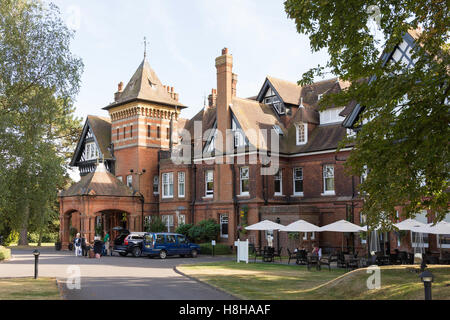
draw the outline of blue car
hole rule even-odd
[[[194,243],[190,243],[184,235],[175,233],[145,233],[143,242],[142,251],[142,255],[146,255],[150,257],[157,256],[164,260],[167,256],[178,255],[182,257],[189,255],[194,258],[200,253],[200,246]]]

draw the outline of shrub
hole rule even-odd
[[[187,237],[189,237],[189,233],[190,229],[194,226],[191,224],[182,224],[174,231],[177,233],[179,233],[185,235]]]
[[[3,245],[7,246],[14,243],[18,243],[19,237],[19,233],[15,231],[11,231],[3,240]]]
[[[166,225],[159,216],[151,216],[151,219],[149,224],[148,225],[148,232],[165,232],[166,230]]]
[[[196,242],[206,242],[214,240],[218,237],[220,230],[220,225],[213,219],[209,219],[201,221],[190,229],[188,234],[189,238]]]
[[[6,248],[2,246],[0,246],[0,262],[1,260],[10,259],[11,257],[11,250]]]
[[[222,244],[218,243],[216,243],[215,250],[215,255],[223,255],[232,253],[232,251],[229,245]],[[204,254],[212,254],[212,247],[211,243],[200,243],[199,245],[201,249],[201,253]]]

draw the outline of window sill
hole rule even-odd
[[[208,196],[203,196],[202,199],[213,199],[213,195],[206,195]]]
[[[228,235],[220,235],[220,238],[228,239]]]
[[[291,196],[293,197],[303,197],[304,196],[303,192],[299,193],[296,193]]]
[[[236,196],[238,197],[250,197],[249,193],[242,193],[238,195]]]
[[[175,197],[171,196],[162,196],[162,199],[172,199]]]
[[[286,196],[281,193],[274,193],[274,197],[283,197]]]
[[[321,193],[321,196],[335,196],[336,195],[334,191],[332,192],[327,192]]]

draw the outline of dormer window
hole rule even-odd
[[[274,126],[273,124],[273,129],[275,130],[277,134],[283,136],[284,134],[280,127],[279,126],[275,124]]]
[[[246,138],[242,130],[238,124],[236,120],[233,115],[232,119],[231,128],[233,132],[234,136],[234,147],[239,147],[246,146],[247,144]]]
[[[272,105],[279,115],[285,114],[286,110],[284,104],[275,93],[270,86],[267,91],[264,99],[264,103],[268,105]]]
[[[308,135],[307,128],[307,123],[304,123],[302,122],[296,125],[296,144],[298,145],[302,145],[307,143],[307,133]]]

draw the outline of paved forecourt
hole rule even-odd
[[[180,264],[223,260],[232,258],[224,258],[199,255],[198,259],[190,258],[168,257],[165,261],[158,258],[141,258],[113,256],[103,257],[99,259],[92,259],[74,256],[73,252],[61,251],[56,251],[52,248],[43,248],[39,257],[39,276],[46,277],[56,277],[60,285],[64,299],[137,299],[204,300],[223,300],[233,299],[233,297],[209,286],[188,278],[175,272],[173,268]],[[13,259],[0,264],[0,277],[22,277],[34,275],[34,257],[31,250],[16,250],[12,250]],[[80,289],[76,289],[77,282],[75,276],[80,273]]]

